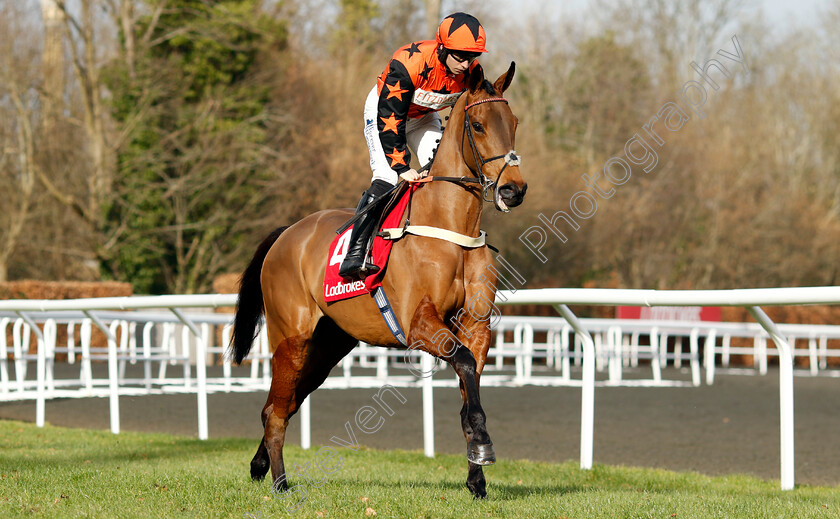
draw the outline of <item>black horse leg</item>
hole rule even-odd
[[[486,482],[483,471],[482,466],[471,462],[469,462],[469,470],[466,485],[475,498],[484,498],[487,496],[486,487]]]
[[[466,485],[475,498],[485,498],[487,494],[486,489],[486,482],[483,471],[482,466],[494,463],[496,459],[492,443],[486,429],[486,416],[479,402],[475,371],[475,361],[471,352],[466,347],[459,347],[452,359],[453,367],[457,365],[456,372],[462,370],[465,375],[461,379],[462,392],[465,396],[465,401],[461,410],[461,418],[462,428],[468,443],[468,462],[469,470]]]
[[[250,471],[252,480],[257,481],[262,481],[270,468],[270,461],[264,438],[263,436],[257,451],[252,460],[250,466]]]
[[[492,442],[486,428],[486,416],[480,403],[478,388],[476,381],[476,362],[471,352],[465,347],[459,346],[453,354],[450,361],[465,388],[467,399],[461,411],[462,428],[468,441],[468,448],[467,457],[470,462],[477,465],[486,465],[493,464],[496,460]]]
[[[408,339],[411,348],[425,351],[438,358],[444,359],[452,366],[459,378],[464,399],[464,406],[461,412],[462,429],[467,442],[467,458],[471,465],[467,485],[474,496],[478,498],[486,496],[483,472],[480,466],[495,463],[495,457],[492,442],[486,428],[486,416],[481,406],[478,387],[478,365],[473,353],[466,347],[460,344],[455,336],[448,329],[440,317],[435,306],[426,295],[416,309],[412,319]]]
[[[486,481],[484,475],[482,466],[468,460],[468,477],[466,483],[467,488],[471,491],[475,498],[485,498],[487,494],[486,489]],[[464,402],[461,410],[462,426],[467,417],[468,410],[467,397],[467,393],[462,382],[460,384],[461,391]],[[469,438],[466,439],[469,443]]]

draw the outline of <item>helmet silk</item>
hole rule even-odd
[[[466,13],[458,12],[447,16],[441,23],[437,32],[437,43],[441,45],[448,50],[453,51],[474,52],[481,53],[488,52],[485,47],[486,41],[486,37],[484,29],[476,18]]]

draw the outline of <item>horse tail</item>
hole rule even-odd
[[[230,345],[230,351],[236,364],[240,364],[248,354],[259,331],[260,320],[264,312],[264,304],[261,283],[261,272],[263,263],[271,247],[278,238],[289,226],[277,228],[268,235],[258,247],[250,263],[242,274],[234,320],[233,334]]]

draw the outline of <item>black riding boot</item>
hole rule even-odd
[[[381,203],[363,215],[354,223],[351,233],[350,242],[347,253],[339,269],[339,275],[344,278],[360,280],[379,271],[380,267],[366,262],[367,245],[374,231],[385,204]],[[364,192],[356,210],[357,214],[375,199],[383,194],[394,186],[382,180],[374,180],[369,189]]]

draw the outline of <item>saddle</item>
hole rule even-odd
[[[375,288],[381,285],[381,281],[387,266],[388,259],[394,239],[386,239],[382,232],[376,233],[368,246],[373,263],[380,267],[379,271],[363,280],[353,281],[347,281],[337,274],[342,261],[347,252],[353,227],[346,224],[339,229],[338,234],[330,245],[327,264],[324,279],[324,296],[326,302],[333,302],[347,299],[372,292]],[[399,227],[410,201],[411,195],[419,186],[418,184],[408,186],[401,184],[395,191],[378,202],[386,204],[377,227],[378,230]]]

